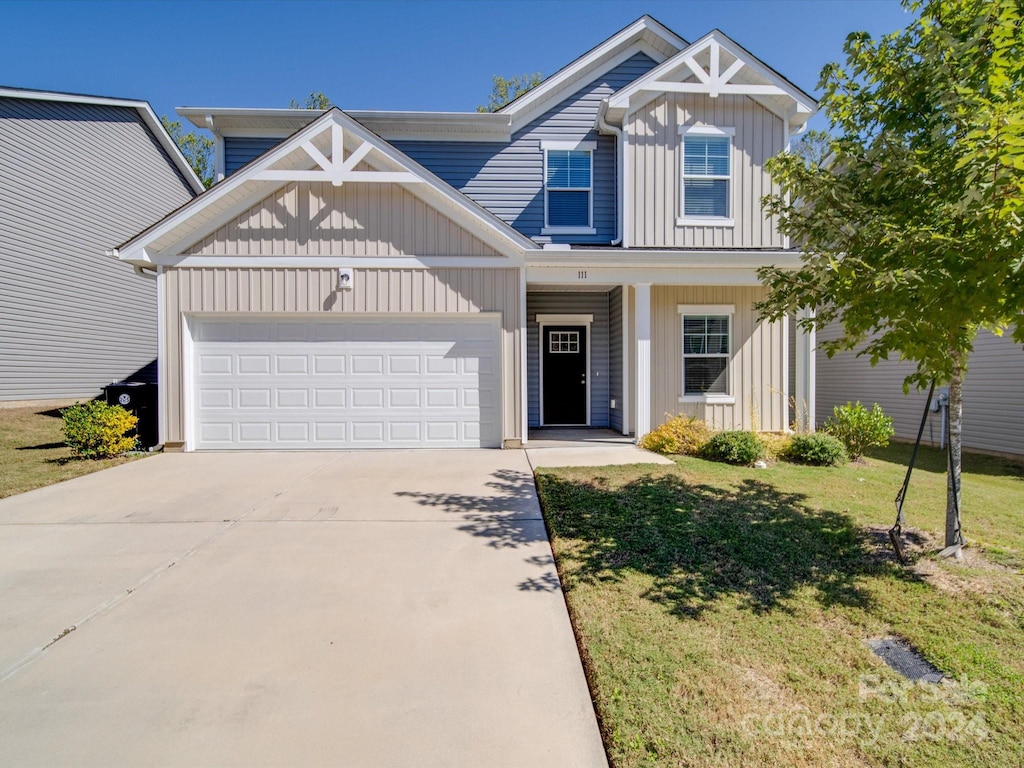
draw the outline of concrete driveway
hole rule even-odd
[[[605,756],[554,567],[524,451],[401,452],[350,453],[227,453],[162,455],[0,501],[0,766],[46,766],[604,766]]]

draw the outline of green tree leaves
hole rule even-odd
[[[875,40],[860,31],[847,37],[845,65],[829,64],[821,71],[822,104],[831,132],[812,134],[808,151],[779,155],[767,164],[781,191],[763,199],[767,211],[804,254],[801,267],[793,272],[769,267],[759,273],[772,292],[759,308],[764,316],[777,318],[799,307],[816,307],[819,324],[841,321],[843,337],[820,344],[830,354],[862,344],[872,363],[894,356],[913,361],[918,365],[905,384],[923,386],[933,378],[950,383],[951,500],[959,494],[960,385],[979,328],[1000,332],[1015,322],[1014,338],[1024,343],[1024,202],[1024,0],[904,0],[905,7],[919,16],[904,29]]]
[[[331,100],[321,91],[313,91],[305,99],[302,103],[295,100],[290,100],[289,108],[294,109],[321,110],[326,110],[334,106]]]
[[[543,75],[539,72],[519,75],[514,75],[510,78],[505,78],[497,75],[493,77],[493,85],[491,94],[487,105],[478,105],[477,113],[495,112],[525,93],[535,87],[543,81]]]
[[[210,188],[214,181],[213,140],[201,134],[191,131],[187,133],[183,132],[181,121],[172,121],[165,115],[161,117],[161,122],[168,133],[203,184],[205,188]]]

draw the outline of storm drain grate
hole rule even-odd
[[[944,675],[921,655],[915,648],[905,641],[897,638],[884,638],[868,641],[869,646],[875,654],[881,658],[887,665],[908,679],[915,681],[921,680],[932,683],[938,683],[943,679]]]

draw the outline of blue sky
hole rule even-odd
[[[844,36],[858,28],[879,35],[904,26],[909,19],[896,0],[682,0],[671,2],[594,1],[520,2],[270,2],[0,2],[5,33],[0,53],[0,85],[147,99],[158,113],[172,115],[176,106],[284,107],[314,90],[323,90],[339,107],[352,109],[473,110],[490,92],[491,76],[538,71],[549,75],[646,12],[691,41],[717,26],[799,86],[816,95],[818,70],[828,61],[841,60]]]

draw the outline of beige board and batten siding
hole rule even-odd
[[[701,286],[654,286],[651,291],[652,428],[662,424],[669,416],[682,413],[703,419],[714,429],[741,429],[767,431],[783,431],[787,426],[787,409],[783,394],[783,382],[787,363],[783,354],[784,323],[761,321],[753,305],[765,297],[766,289],[759,287]],[[736,399],[733,404],[693,402],[679,402],[682,395],[682,326],[678,309],[680,305],[731,305],[734,309],[731,332],[730,395]]]
[[[987,331],[980,331],[970,357],[963,388],[963,444],[966,448],[994,453],[1024,456],[1024,351],[1010,336],[1009,330],[1000,338]],[[873,367],[867,358],[856,356],[858,350],[837,353],[831,359],[819,348],[816,363],[816,416],[819,426],[832,416],[835,406],[858,400],[868,407],[878,402],[888,416],[893,418],[896,437],[905,440],[916,439],[928,392],[912,390],[908,395],[902,392],[903,379],[915,371],[915,363],[895,360],[881,361]],[[937,446],[941,444],[942,426],[940,413],[931,413],[928,419],[923,437],[926,444]],[[820,341],[837,339],[841,334],[840,324],[834,323],[817,330],[817,337]]]
[[[281,315],[332,316],[342,320],[345,315],[438,313],[459,314],[488,312],[501,313],[502,406],[503,440],[521,440],[520,355],[520,270],[512,268],[354,269],[352,291],[337,290],[337,269],[297,268],[202,268],[170,268],[160,277],[164,298],[166,349],[164,383],[168,408],[166,442],[184,441],[183,331],[186,316],[195,313],[231,315]]]
[[[631,185],[629,192],[629,243],[636,247],[695,248],[784,248],[785,242],[774,220],[764,217],[761,196],[777,190],[764,166],[768,159],[785,148],[784,122],[748,97],[724,94],[715,98],[702,94],[666,94],[646,104],[630,116],[628,124],[629,139],[627,183]],[[733,226],[678,226],[676,219],[681,216],[681,138],[678,128],[697,124],[734,129],[730,195]]]
[[[328,183],[302,182],[287,185],[236,217],[183,253],[196,256],[349,256],[374,257],[412,256],[425,257],[499,257],[495,250],[399,185],[388,183],[353,183],[336,187]]]

